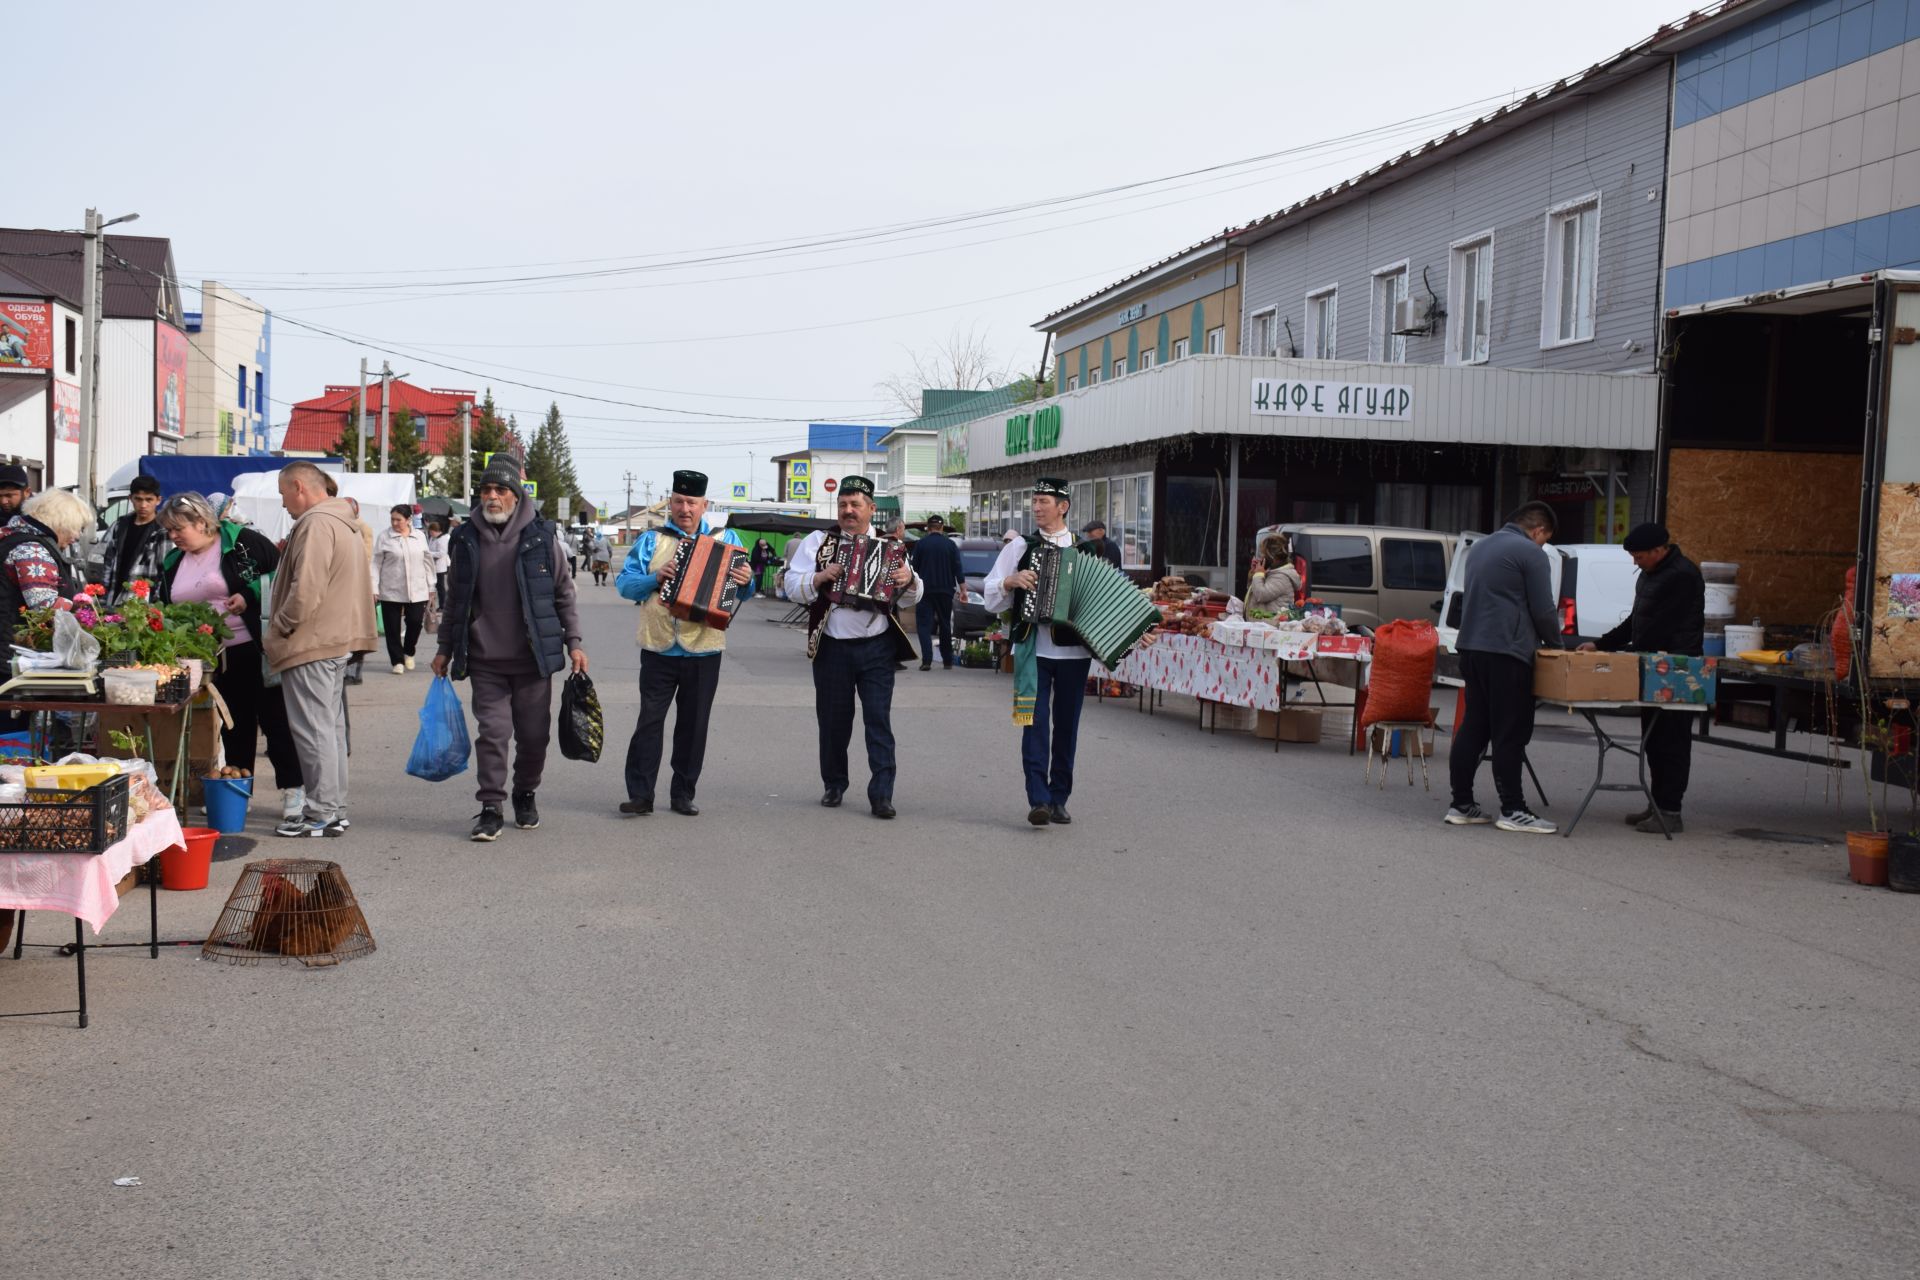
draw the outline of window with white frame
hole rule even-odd
[[[1546,274],[1542,342],[1543,347],[1590,340],[1593,336],[1597,272],[1597,249],[1601,199],[1597,193],[1552,209],[1547,218]]]
[[[1088,379],[1088,385],[1097,385],[1102,379],[1103,370],[1099,365],[1095,364],[1089,368]]]
[[[1190,354],[1190,338],[1181,338],[1173,341],[1172,348],[1172,359],[1177,360],[1184,358]]]
[[[1449,274],[1449,303],[1448,363],[1471,364],[1484,362],[1489,358],[1490,346],[1491,267],[1493,248],[1492,232],[1456,242],[1451,246]]]
[[[1327,360],[1336,358],[1337,315],[1337,289],[1332,285],[1309,293],[1306,298],[1306,350],[1309,358]]]
[[[1157,361],[1157,352],[1155,348],[1150,347],[1141,350],[1139,361],[1139,369],[1144,370],[1154,367]]]
[[[1071,524],[1076,530],[1096,518],[1107,525],[1107,536],[1121,551],[1123,568],[1144,570],[1151,567],[1152,533],[1152,473],[1144,473],[1074,481],[1070,484]]]
[[[1277,309],[1270,308],[1250,315],[1249,349],[1247,354],[1263,357],[1269,357],[1275,354],[1277,330]]]
[[[1207,354],[1224,354],[1224,342],[1225,326],[1218,326],[1207,331],[1205,337],[1205,349]]]
[[[1112,365],[1111,376],[1116,379],[1124,376],[1127,372],[1127,361],[1123,358],[1114,360]]]
[[[1071,391],[1079,389],[1080,384],[1080,380],[1078,375],[1069,375],[1067,382],[1067,390]]]
[[[1368,359],[1373,361],[1404,362],[1406,358],[1406,338],[1394,332],[1398,305],[1407,298],[1409,263],[1402,262],[1376,271],[1373,276],[1372,310],[1370,322]]]

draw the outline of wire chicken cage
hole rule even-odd
[[[246,864],[202,950],[202,958],[252,965],[264,960],[295,961],[307,967],[332,966],[373,953],[376,943],[339,863],[307,859],[271,859]]]

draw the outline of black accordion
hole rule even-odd
[[[882,612],[890,611],[901,589],[894,581],[894,574],[907,564],[907,548],[902,540],[877,537],[840,535],[823,546],[822,564],[839,564],[846,571],[828,588],[827,597],[832,605]]]
[[[1159,611],[1129,577],[1096,554],[1042,544],[1034,547],[1028,567],[1036,573],[1037,583],[1031,591],[1017,593],[1014,612],[1019,622],[1052,628],[1056,643],[1084,645],[1104,666],[1113,667],[1160,619]]]

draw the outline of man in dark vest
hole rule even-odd
[[[516,826],[530,830],[540,824],[534,796],[542,777],[553,722],[551,678],[563,670],[588,671],[564,535],[524,500],[521,476],[513,462],[502,458],[486,468],[478,488],[477,517],[462,524],[449,538],[448,598],[439,630],[433,674],[472,679],[471,703],[477,727],[475,752],[480,810],[470,836],[475,841],[493,841],[504,828],[501,805],[508,797],[508,742],[515,743],[511,795]]]
[[[1622,544],[1640,571],[1631,612],[1626,621],[1582,649],[1700,656],[1703,652],[1705,583],[1701,570],[1672,543],[1666,526],[1645,522],[1629,531]],[[1691,716],[1643,712],[1644,746],[1651,793],[1659,814],[1652,807],[1630,816],[1625,821],[1645,833],[1679,833],[1683,828],[1681,808],[1690,779],[1690,751],[1694,720]]]

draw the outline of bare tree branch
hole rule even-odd
[[[909,417],[919,417],[922,410],[921,391],[932,389],[984,390],[1006,384],[1013,377],[1013,363],[1000,359],[992,349],[987,337],[977,326],[955,327],[944,341],[923,349],[907,351],[907,368],[876,384],[876,389],[887,395]]]

